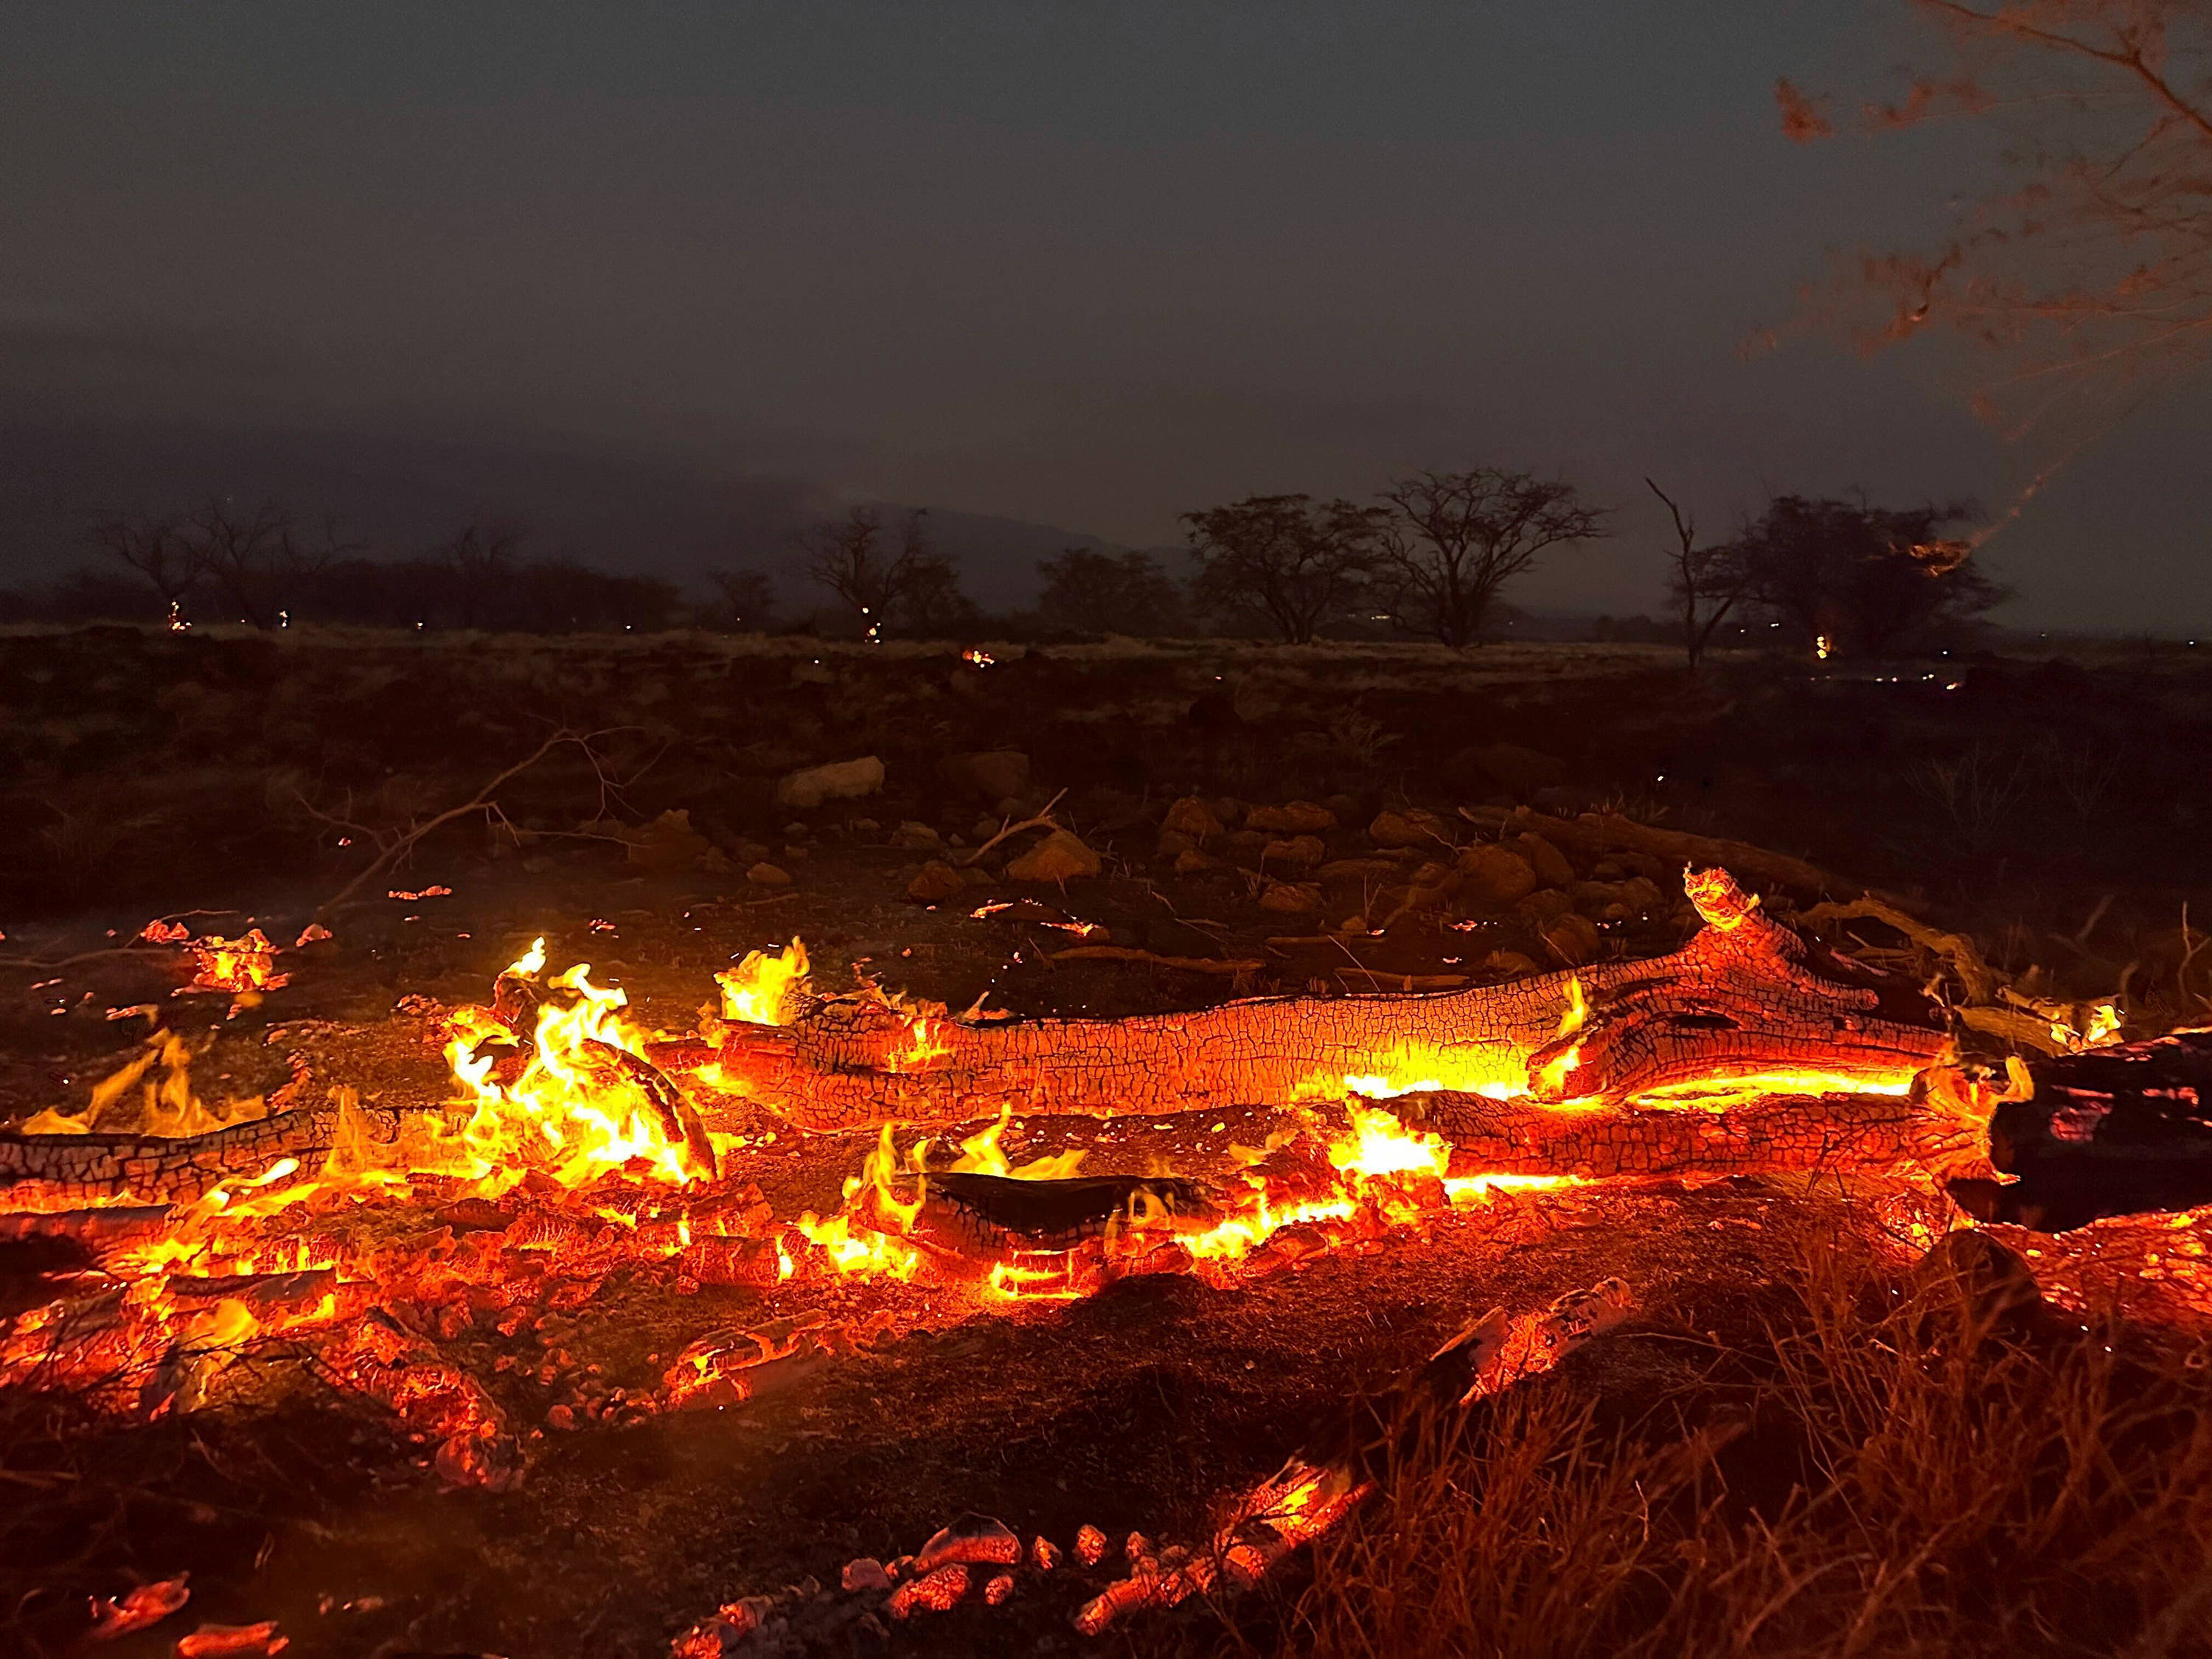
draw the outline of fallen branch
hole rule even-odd
[[[1523,806],[1513,810],[1462,807],[1461,817],[1486,830],[1512,829],[1535,834],[1556,846],[1577,848],[1589,852],[1630,851],[1698,867],[1722,866],[1754,885],[1778,887],[1815,896],[1834,894],[1855,898],[1867,890],[1805,860],[1737,841],[1660,829],[1613,814],[1586,814],[1572,819],[1553,817]]]
[[[448,823],[474,815],[496,812],[496,792],[563,744],[574,744],[592,757],[591,742],[602,733],[579,734],[563,730],[547,738],[534,752],[495,776],[469,801],[410,827],[382,848],[373,861],[313,913],[317,921],[327,916],[344,904],[359,889],[392,866],[422,840]]]
[[[959,855],[956,862],[963,867],[972,866],[998,845],[1031,829],[1046,828],[1063,828],[1052,815],[1054,809],[1066,793],[1064,788],[1058,792],[1038,814],[1017,823],[1003,824],[1000,830],[980,846]]]
[[[1801,913],[1798,920],[1808,925],[1850,920],[1872,920],[1894,931],[1950,965],[1973,1005],[1995,1004],[2001,982],[1999,975],[1984,963],[1972,940],[1961,934],[1942,931],[1921,921],[1893,905],[1872,896],[1862,896],[1848,902],[1820,902]]]
[[[1085,960],[1109,960],[1146,963],[1179,971],[1233,975],[1259,971],[1267,965],[1261,961],[1247,959],[1215,959],[1161,955],[1140,948],[1088,944],[1046,953],[1051,961]]]

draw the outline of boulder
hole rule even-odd
[[[1073,833],[1056,829],[1024,854],[1006,864],[1006,874],[1010,879],[1030,882],[1062,883],[1073,878],[1096,876],[1102,867],[1099,855]]]
[[[1500,949],[1491,951],[1480,965],[1485,971],[1517,977],[1524,977],[1534,975],[1539,971],[1539,964],[1522,952],[1505,949]]]
[[[771,863],[762,861],[753,865],[746,872],[746,880],[753,884],[774,888],[787,887],[793,884],[793,878],[787,872]]]
[[[1320,864],[1326,855],[1326,848],[1319,837],[1312,835],[1299,835],[1290,838],[1272,840],[1261,850],[1260,862],[1261,869],[1286,867],[1296,870],[1310,869]]]
[[[1541,885],[1565,888],[1571,886],[1577,878],[1574,867],[1564,854],[1552,843],[1538,835],[1530,833],[1520,836],[1507,843],[1531,865]]]
[[[1519,900],[1512,906],[1510,914],[1515,921],[1532,932],[1541,933],[1556,917],[1571,912],[1574,903],[1568,895],[1555,889],[1539,889]]]
[[[1004,750],[958,754],[943,757],[939,765],[939,776],[948,784],[979,800],[991,804],[1022,795],[1028,790],[1031,765],[1028,755],[1018,750]]]
[[[927,904],[947,900],[964,890],[967,884],[962,873],[943,860],[932,860],[923,865],[907,888],[908,897]]]
[[[862,798],[881,789],[885,773],[880,758],[872,756],[810,768],[787,775],[776,784],[775,800],[780,806],[799,811],[811,811],[830,800]]]
[[[1193,848],[1185,850],[1177,855],[1174,867],[1175,874],[1187,875],[1215,870],[1224,867],[1224,861]]]
[[[1277,882],[1268,884],[1259,898],[1260,908],[1272,912],[1295,915],[1308,915],[1319,911],[1322,902],[1322,890],[1318,884]]]
[[[1173,832],[1189,837],[1195,842],[1223,834],[1225,826],[1211,805],[1201,797],[1190,796],[1179,799],[1170,806],[1162,823],[1162,836]]]
[[[1245,828],[1291,836],[1316,836],[1337,827],[1337,815],[1327,806],[1311,801],[1297,800],[1281,806],[1255,806],[1246,817]]]
[[[1369,826],[1369,835],[1379,846],[1389,848],[1430,848],[1440,842],[1449,842],[1449,823],[1438,815],[1425,809],[1413,808],[1401,811],[1387,810],[1378,814]]]
[[[1595,924],[1582,915],[1570,910],[1556,917],[1543,928],[1540,936],[1558,962],[1565,967],[1580,967],[1595,959],[1602,943]]]
[[[628,863],[653,873],[693,869],[713,848],[711,842],[690,825],[688,809],[670,810],[639,830],[626,832]]]
[[[1503,909],[1530,894],[1538,885],[1537,874],[1527,860],[1508,848],[1494,843],[1479,843],[1465,848],[1459,855],[1455,866],[1461,876],[1460,896],[1470,903],[1489,910]]]
[[[908,820],[902,823],[890,838],[891,847],[905,850],[923,850],[941,848],[944,844],[942,836],[934,827],[915,820]]]

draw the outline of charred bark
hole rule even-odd
[[[1944,1042],[1934,1006],[1916,992],[1884,982],[1765,917],[1722,871],[1686,878],[1706,927],[1673,955],[1439,994],[1249,999],[1194,1012],[1109,1020],[927,1021],[872,998],[819,1001],[791,1026],[735,1025],[720,1046],[670,1044],[654,1058],[673,1070],[714,1064],[750,1098],[807,1129],[834,1132],[893,1121],[947,1125],[997,1113],[1164,1114],[1276,1103],[1340,1091],[1346,1078],[1389,1073],[1492,1083],[1556,1097],[1624,1097],[1670,1085],[1793,1073],[1897,1083],[1932,1060]]]

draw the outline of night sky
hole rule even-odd
[[[1897,0],[1548,0],[1546,4],[892,0],[888,3],[143,3],[72,0],[0,15],[0,506],[31,524],[69,488],[126,501],[159,471],[133,447],[197,433],[227,456],[279,435],[342,470],[349,454],[496,453],[568,454],[619,477],[702,479],[734,500],[913,501],[1152,547],[1179,539],[1178,513],[1257,492],[1365,493],[1396,468],[1489,464],[1565,474],[1622,509],[1612,544],[1564,556],[1508,593],[1522,605],[1588,611],[1656,606],[1662,537],[1640,482],[1648,472],[1721,529],[1777,490],[2005,501],[2042,459],[1978,427],[1941,350],[1864,360],[1817,338],[1747,359],[1740,349],[1838,245],[1940,238],[1956,198],[1988,179],[1993,136],[1964,123],[1885,141],[1792,146],[1778,131],[1772,82],[1875,91],[1921,38]],[[1984,556],[2021,596],[2004,617],[2021,625],[2168,630],[2211,625],[2212,399],[2202,378],[2157,397],[2084,453]],[[4,580],[80,554],[16,534]],[[487,502],[544,521],[544,502]]]

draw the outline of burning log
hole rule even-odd
[[[286,1158],[308,1168],[319,1164],[350,1133],[387,1143],[398,1139],[403,1114],[385,1109],[333,1104],[301,1107],[198,1135],[176,1138],[100,1133],[54,1135],[0,1133],[0,1190],[31,1187],[37,1200],[59,1206],[127,1196],[141,1200],[189,1200],[222,1182],[260,1176]],[[18,1201],[27,1194],[9,1191]]]
[[[910,1234],[918,1244],[943,1255],[993,1260],[1019,1251],[1065,1253],[1126,1231],[1162,1230],[1202,1232],[1219,1224],[1221,1212],[1198,1182],[1166,1177],[1116,1176],[1028,1180],[985,1174],[948,1171],[927,1176]]]
[[[887,1121],[958,1122],[997,1113],[1164,1114],[1281,1103],[1332,1091],[1346,1076],[1373,1076],[1550,1097],[1625,1097],[1680,1082],[1813,1073],[1837,1083],[1903,1084],[1936,1057],[1944,1040],[1933,1006],[1917,992],[1881,980],[1762,915],[1723,871],[1705,871],[1685,879],[1706,927],[1686,947],[1668,957],[1431,995],[1249,999],[1199,1012],[1112,1020],[934,1020],[867,997],[820,1001],[788,1026],[732,1024],[721,1042],[666,1044],[655,1058],[678,1070],[714,1065],[748,1097],[805,1128],[826,1132]]]
[[[344,1333],[325,1346],[320,1356],[337,1381],[387,1406],[410,1425],[441,1440],[434,1460],[439,1474],[451,1483],[503,1490],[520,1481],[520,1456],[503,1411],[473,1377],[441,1356],[431,1344],[379,1309],[371,1310]]]

